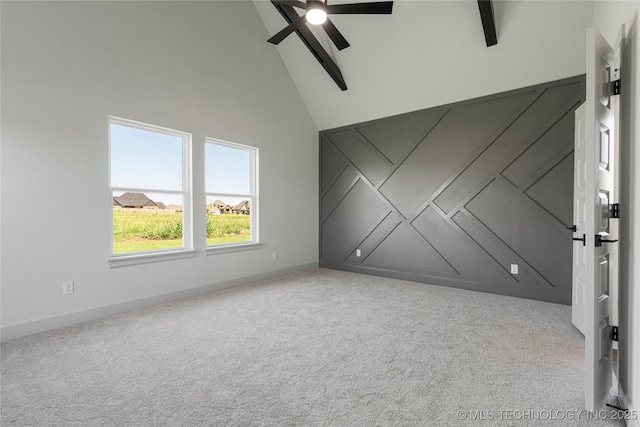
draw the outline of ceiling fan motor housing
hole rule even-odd
[[[307,22],[313,25],[319,25],[324,23],[327,18],[327,14],[324,2],[319,0],[308,0],[307,3],[306,16]]]

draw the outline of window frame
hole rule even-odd
[[[193,246],[193,193],[192,170],[192,134],[190,133],[110,115],[108,119],[108,180],[110,213],[109,240],[109,255],[108,260],[111,267],[125,266],[135,264],[193,257],[195,253]],[[179,138],[182,140],[182,177],[181,190],[154,189],[134,187],[112,187],[112,125],[122,126],[144,131],[156,133]],[[182,247],[130,252],[114,253],[113,231],[113,203],[114,193],[127,191],[145,193],[157,193],[181,195],[183,199],[182,222]]]
[[[209,144],[248,152],[250,165],[249,170],[249,193],[245,194],[216,192],[208,192],[206,186],[206,177],[204,184],[205,206],[207,203],[207,198],[211,196],[220,197],[237,197],[249,200],[250,212],[250,240],[247,242],[240,242],[226,243],[210,245],[206,243],[206,226],[205,229],[205,251],[207,255],[222,253],[234,252],[252,249],[257,249],[261,247],[259,236],[259,184],[258,180],[259,174],[259,148],[243,144],[223,140],[211,137],[206,137],[204,146],[205,154],[206,149]],[[205,155],[204,168],[204,172],[205,178],[207,170],[206,157]]]

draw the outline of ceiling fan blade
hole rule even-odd
[[[301,1],[295,0],[272,0],[272,3],[276,5],[287,5],[300,8],[306,10],[307,6],[307,4]]]
[[[294,21],[282,30],[267,40],[269,42],[276,45],[280,43],[283,40],[290,34],[302,26],[306,21],[305,15],[298,17],[298,19]]]
[[[331,21],[328,18],[322,25],[325,31],[329,37],[338,49],[338,50],[342,50],[350,46],[350,45],[344,37]]]
[[[372,2],[348,4],[339,4],[326,6],[326,10],[328,14],[392,14],[393,1],[384,1],[382,2]]]

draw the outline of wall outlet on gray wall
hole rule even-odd
[[[73,281],[63,282],[63,295],[70,295],[74,293],[74,283]]]

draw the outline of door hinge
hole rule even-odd
[[[617,79],[617,80],[609,82],[607,86],[608,97],[609,96],[619,95],[621,90],[621,86],[620,79]]]
[[[612,326],[612,331],[611,338],[612,340],[617,342],[618,340],[619,334],[619,330],[618,326]]]
[[[613,219],[619,219],[620,217],[619,207],[619,203],[614,203],[616,204],[610,204],[609,207],[609,217]]]

